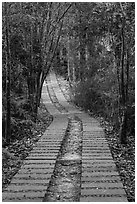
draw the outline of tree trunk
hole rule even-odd
[[[120,131],[120,140],[121,144],[126,144],[127,142],[127,109],[125,109],[123,110],[122,121]]]
[[[40,106],[40,101],[41,97],[43,84],[45,80],[45,78],[46,78],[44,73],[41,73],[40,76],[39,81],[39,85],[38,98],[38,103]],[[46,74],[46,76],[47,76],[47,75]]]
[[[36,92],[35,105],[34,109],[35,119],[35,123],[37,119],[38,109],[39,105],[40,107],[40,96],[41,98],[40,89],[40,81],[41,71],[40,71],[37,76],[36,85],[37,83],[36,88]]]
[[[118,119],[118,123],[121,124],[122,120],[121,122],[121,108],[120,104],[121,98],[121,91],[120,76],[120,69],[119,71],[120,67],[120,61],[118,57],[117,58],[116,54],[115,52],[114,65],[117,71],[117,81],[118,85],[117,92],[117,97],[118,111],[118,116],[117,114]]]
[[[10,53],[9,38],[9,31],[8,16],[8,3],[5,2],[4,4],[5,8],[5,15],[6,33],[5,35],[6,39],[6,75],[7,73],[6,78],[6,96],[7,102],[6,106],[7,104],[6,120],[6,129],[5,127],[6,135],[6,140],[9,144],[10,140],[11,134],[11,118],[10,103],[10,71],[11,73],[10,68]]]
[[[84,79],[84,73],[83,69],[84,69],[86,65],[85,54],[85,42],[83,33],[83,29],[81,25],[82,23],[81,11],[79,14],[79,48],[80,46],[79,50],[80,56],[79,69],[80,67],[79,73],[80,81],[83,81]]]
[[[124,42],[125,44],[124,39],[124,25],[122,28],[122,35],[121,33],[122,40],[121,55],[121,102],[122,106],[125,106],[125,90],[124,75],[124,55],[125,57],[124,53],[125,51],[125,47]]]
[[[70,65],[70,44],[69,35],[68,37],[68,43],[67,41],[68,47],[67,45],[68,50],[68,54],[67,59],[68,57],[68,67],[67,65],[68,69],[68,80],[71,85],[71,78],[70,74],[71,76]]]
[[[84,69],[86,65],[85,64],[85,50],[84,45],[82,41],[82,40],[81,38],[80,45],[80,80],[83,81],[84,77],[84,73],[83,69]]]
[[[121,51],[121,104],[122,114],[121,118],[122,116],[122,121],[120,131],[120,140],[121,144],[126,144],[127,140],[127,108],[125,93],[125,88],[124,73],[124,66],[125,50],[125,46],[124,31],[125,19],[123,19],[123,23],[121,33],[122,42]]]
[[[128,103],[128,93],[129,79],[129,54],[127,49],[126,60],[126,103]]]
[[[124,92],[125,90],[125,99],[124,101],[122,120],[120,134],[120,140],[122,144],[126,144],[127,142],[127,127],[128,129],[127,125],[127,121],[128,113],[127,115],[128,109],[128,105],[127,107],[128,99],[128,89],[129,73],[129,61],[128,56],[129,58],[128,54],[128,50],[126,56],[127,57],[126,60],[127,61],[126,64],[126,74],[127,80],[126,78],[127,82],[126,80],[126,86]]]
[[[30,85],[30,93],[31,91],[30,98],[30,103],[32,111],[33,112],[35,108],[34,109],[35,104],[34,106],[35,102],[35,81],[34,70],[33,72],[34,68],[34,60],[33,45],[33,27],[31,24],[31,59],[30,74],[30,82],[31,80]]]

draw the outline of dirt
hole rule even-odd
[[[71,117],[69,120],[68,127],[61,146],[57,159],[53,175],[51,178],[47,191],[43,200],[43,202],[76,202],[80,201],[81,183],[82,163],[82,159],[81,161],[82,155],[82,124],[80,120],[76,117]]]

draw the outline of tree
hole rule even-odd
[[[111,26],[110,31],[113,37],[113,45],[115,56],[117,67],[117,76],[119,91],[119,116],[121,125],[120,136],[120,140],[123,144],[127,142],[127,121],[129,105],[129,95],[128,97],[129,91],[128,92],[129,86],[129,78],[130,64],[132,63],[132,66],[134,66],[132,62],[131,61],[132,58],[133,62],[134,62],[134,32],[134,3],[123,3],[125,4],[119,3],[115,3],[111,9],[113,8],[113,20],[112,24],[113,28]]]
[[[51,67],[59,42],[62,28],[63,24],[63,19],[65,15],[71,6],[71,4],[63,3],[65,4],[55,3],[20,3],[18,10],[16,8],[18,4],[16,3],[12,3],[11,18],[12,31],[13,36],[11,39],[12,44],[15,43],[15,47],[11,45],[12,52],[14,57],[18,60],[27,68],[26,72],[28,88],[28,98],[30,102],[30,106],[33,114],[34,114],[34,120],[36,120],[37,115],[38,107],[40,103],[41,93],[43,83]],[[20,39],[17,33],[20,29],[22,31]],[[22,44],[19,42],[22,41]]]
[[[5,130],[6,132],[6,136],[5,134],[7,142],[10,142],[11,130],[11,121],[10,123],[11,119],[10,106],[10,71],[11,73],[10,68],[10,54],[9,37],[9,19],[8,14],[9,8],[9,4],[5,2],[4,5],[5,21],[5,35],[6,51],[6,65],[5,63],[6,69],[6,101],[7,99],[6,108],[6,126]]]
[[[67,34],[62,36],[62,46],[67,45],[68,59],[68,77],[73,85],[73,79],[76,79],[76,86],[84,87],[88,86],[86,91],[87,95],[92,95],[90,90],[96,90],[95,94],[100,95],[101,101],[106,108],[106,113],[112,121],[115,121],[115,126],[119,129],[120,143],[126,143],[130,120],[129,114],[133,111],[131,107],[134,107],[134,95],[133,93],[134,87],[134,18],[135,9],[134,8],[134,3],[121,3],[117,2],[115,3],[75,3],[66,17],[67,27],[63,28]],[[89,105],[86,106],[90,109],[91,104],[89,104],[85,101],[86,96],[81,96],[83,92],[81,89],[81,94],[79,100],[83,99],[84,103]],[[77,94],[75,93],[78,97],[79,91],[76,89]],[[98,99],[95,105],[99,103]],[[90,83],[94,80],[94,84]],[[90,103],[91,99],[87,99]],[[107,104],[110,104],[108,109]],[[71,77],[75,74],[75,77]],[[111,86],[108,88],[108,84]],[[112,91],[109,88],[111,87]]]

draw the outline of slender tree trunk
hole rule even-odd
[[[29,69],[30,69],[29,75],[29,79],[30,81],[28,82],[29,92],[29,98],[31,109],[32,115],[34,116],[34,120],[36,120],[35,117],[35,111],[36,99],[35,101],[36,97],[36,92],[35,85],[36,87],[35,80],[35,75],[34,70],[35,66],[34,63],[34,59],[33,44],[33,36],[34,38],[33,33],[33,25],[31,25],[31,47],[30,51],[31,55],[30,60],[31,61]]]
[[[68,47],[67,45],[68,50],[68,54],[67,59],[68,57],[68,80],[71,85],[71,75],[70,77],[71,73],[70,68],[71,70],[70,65],[70,44],[69,35],[68,37],[68,43],[67,41]]]
[[[122,121],[121,120],[121,105],[120,107],[121,101],[121,92],[120,77],[120,69],[119,71],[120,64],[119,59],[117,59],[116,55],[115,57],[115,65],[117,72],[117,76],[118,88],[117,93],[118,91],[117,95],[118,107],[118,117],[119,125]]]
[[[89,66],[89,56],[88,43],[87,45],[88,39],[88,34],[86,32],[86,39],[85,52],[85,56],[86,66],[87,72],[88,74]],[[87,80],[88,76],[87,78],[87,73],[85,76],[85,80]]]
[[[33,101],[34,97],[33,99],[34,91],[33,76],[33,68],[34,70],[33,64],[34,66],[33,59],[33,27],[31,24],[31,62],[30,73],[31,87],[31,102],[32,112],[34,108],[34,99]]]
[[[37,94],[38,107],[39,107],[41,98],[42,90],[43,84],[45,80],[46,77],[45,76],[44,72],[41,72],[39,78],[39,87],[37,91],[38,96]]]
[[[36,85],[36,89],[35,100],[35,105],[34,109],[35,119],[35,123],[36,121],[38,112],[38,108],[40,104],[39,94],[40,95],[39,93],[40,89],[40,78],[41,70],[37,75]]]
[[[121,125],[120,140],[122,144],[126,144],[127,142],[127,126],[128,110],[128,105],[127,107],[128,99],[128,89],[129,73],[129,63],[128,54],[128,50],[127,52],[127,57],[126,62],[127,60],[126,64],[127,62],[126,67],[126,74],[127,80],[126,78],[127,82],[126,80],[126,86],[124,92],[125,90],[125,96],[124,94],[125,99],[124,102],[123,106],[124,104],[123,110],[122,121]]]
[[[73,82],[77,81],[76,80],[76,76],[75,73],[76,75],[75,69],[74,58],[73,61]]]
[[[80,50],[78,50],[78,62],[77,75],[77,79],[79,82],[80,78]],[[80,46],[80,39],[79,41],[79,48]]]
[[[127,49],[126,60],[126,104],[128,101],[128,93],[129,79],[129,54]]]
[[[5,15],[6,33],[5,35],[6,39],[6,93],[7,105],[6,103],[7,107],[6,120],[6,129],[5,127],[6,133],[6,140],[9,144],[10,140],[11,134],[11,118],[10,103],[10,53],[9,38],[9,30],[8,15],[8,3],[6,2],[4,3],[5,9]]]
[[[79,13],[79,41],[80,47],[79,45],[80,49],[79,51],[80,53],[80,72],[79,70],[80,81],[83,81],[84,79],[84,73],[83,69],[84,69],[86,65],[85,54],[85,45],[84,38],[81,25],[82,22],[81,13]]]
[[[86,65],[85,62],[85,54],[84,43],[83,45],[82,40],[81,38],[80,47],[80,80],[83,81],[84,77],[84,73],[83,69],[84,69]]]
[[[122,144],[126,144],[127,140],[127,109],[126,104],[125,91],[125,87],[124,72],[124,68],[125,62],[124,64],[125,52],[125,43],[124,30],[125,20],[123,20],[123,22],[121,34],[122,41],[121,54],[121,102],[122,114],[121,118],[122,116],[122,121],[120,131],[120,141]]]
[[[127,109],[126,109],[124,110],[123,111],[122,120],[120,132],[120,140],[121,144],[126,144],[127,142]]]
[[[121,33],[122,40],[121,55],[121,99],[122,101],[121,102],[122,106],[125,106],[125,90],[124,75],[124,59],[125,53],[124,55],[125,49],[124,34],[124,25],[122,28],[122,35]]]
[[[43,75],[40,86],[39,95],[39,101],[41,98],[42,90],[43,84],[46,78],[43,76],[45,75]]]

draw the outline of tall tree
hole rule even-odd
[[[10,68],[10,62],[11,60],[10,55],[10,51],[9,34],[9,15],[8,17],[9,9],[9,5],[6,1],[4,4],[5,23],[5,35],[6,41],[5,39],[6,45],[6,98],[7,102],[6,107],[6,129],[5,127],[6,133],[6,140],[9,144],[10,140],[11,130],[11,120],[10,103],[10,76],[11,78],[10,73],[11,73]]]
[[[37,113],[38,107],[40,103],[41,93],[43,83],[51,67],[59,42],[61,34],[63,23],[63,19],[65,15],[68,11],[72,4],[66,3],[61,4],[59,3],[55,3],[49,2],[51,3],[20,3],[18,10],[16,9],[17,3],[12,3],[11,20],[11,24],[16,30],[13,37],[16,39],[11,38],[12,43],[16,41],[16,46],[11,46],[12,52],[14,52],[14,57],[15,55],[26,68],[27,66],[27,74],[28,92],[31,109],[34,114],[34,119],[36,120]],[[20,30],[24,31],[21,34],[23,41],[23,47],[20,43],[21,38],[17,41],[18,35],[16,31]]]

